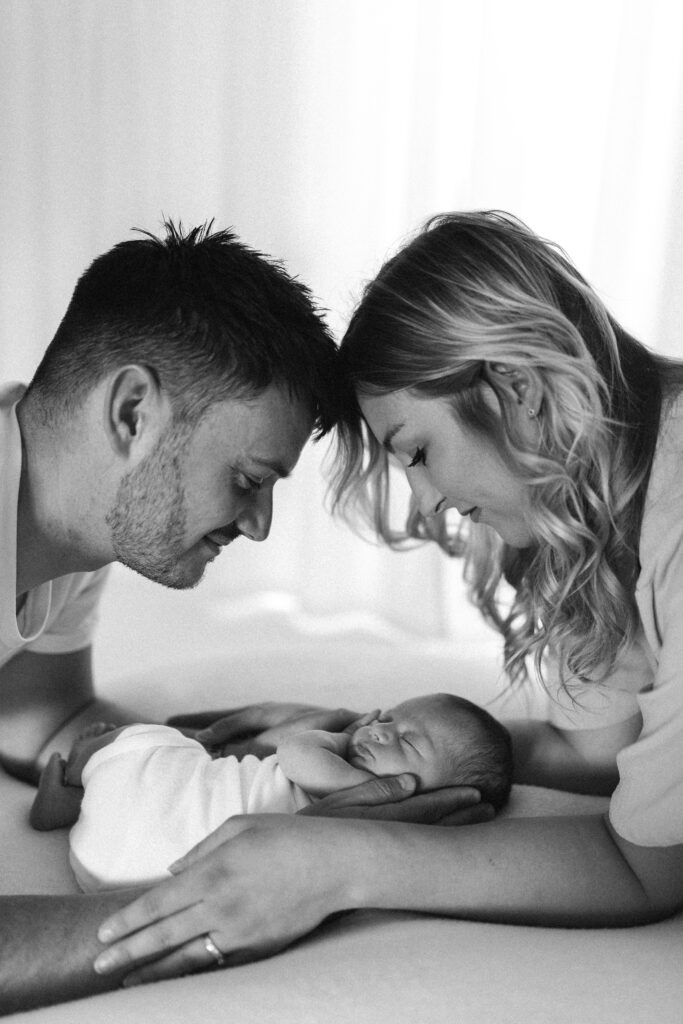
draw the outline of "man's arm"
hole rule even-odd
[[[120,971],[110,977],[99,975],[93,969],[93,961],[103,947],[96,937],[98,926],[106,915],[124,906],[143,890],[128,889],[97,895],[27,896],[0,896],[0,1014],[8,1014],[118,988],[125,973]]]
[[[55,751],[66,757],[76,737],[91,721],[104,720],[120,724],[133,722],[135,718],[109,703],[95,699],[92,676],[91,651],[89,647],[64,654],[39,654],[29,651],[21,651],[0,668],[0,691],[2,695],[2,715],[0,719],[0,764],[11,774],[37,785],[41,771]]]
[[[287,778],[315,796],[319,796],[356,786],[373,778],[373,774],[351,766],[346,759],[350,736],[346,733],[334,733],[322,730],[310,730],[288,737],[277,746],[278,762]]]

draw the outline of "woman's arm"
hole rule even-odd
[[[512,737],[514,760],[514,782],[542,786],[574,792],[610,796],[618,782],[616,757],[620,750],[636,741],[643,725],[639,714],[625,721],[605,728],[562,730],[546,721],[521,720],[504,722]]]
[[[683,846],[653,849],[634,846],[620,839],[601,816],[496,820],[489,824],[452,829],[381,822],[262,815],[232,819],[222,827],[223,842],[180,873],[108,920],[99,937],[113,944],[98,960],[98,970],[122,970],[208,932],[233,963],[273,953],[310,930],[335,911],[366,907],[420,911],[485,921],[552,926],[601,927],[643,924],[667,916],[683,905]],[[132,977],[139,981],[183,973],[183,956],[173,953],[156,964],[137,968]]]
[[[277,755],[280,766],[286,777],[316,797],[356,786],[375,777],[371,773],[354,767],[346,759],[350,736],[346,733],[334,733],[323,730],[308,730],[285,739],[277,746]]]

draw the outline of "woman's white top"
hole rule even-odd
[[[571,691],[575,704],[562,692],[550,704],[550,720],[562,729],[593,729],[624,721],[641,713],[643,726],[638,740],[620,752],[617,759],[620,780],[611,800],[609,815],[612,826],[626,840],[643,846],[665,846],[683,843],[683,398],[676,400],[662,423],[645,503],[639,550],[641,569],[635,594],[642,625],[642,637],[621,660],[605,684],[587,684]]]

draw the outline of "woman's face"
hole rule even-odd
[[[379,396],[358,396],[362,413],[376,440],[400,461],[423,516],[431,516],[453,507],[462,515],[470,515],[473,521],[490,526],[511,546],[521,548],[531,545],[529,487],[511,471],[490,441],[461,425],[444,399],[419,397],[406,390]],[[536,429],[536,424],[524,423],[526,408],[515,406],[514,415],[518,415],[524,430]],[[493,411],[498,411],[498,402],[493,390],[485,385]]]

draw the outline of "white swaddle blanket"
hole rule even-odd
[[[83,773],[84,795],[80,817],[70,834],[70,862],[81,889],[89,891],[156,882],[169,875],[168,867],[228,818],[237,814],[268,812],[292,813],[312,802],[303,790],[285,777],[274,754],[262,761],[251,755],[212,759],[198,742],[169,727],[157,725],[133,725],[90,758]]]

